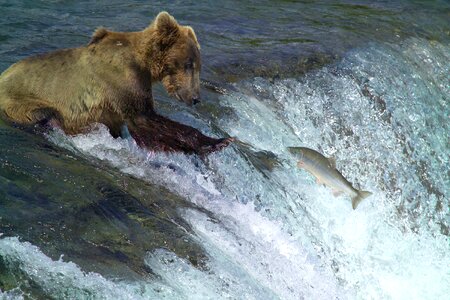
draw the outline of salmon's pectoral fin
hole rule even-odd
[[[337,197],[343,194],[343,192],[338,190],[334,190],[333,188],[332,193],[334,197]]]

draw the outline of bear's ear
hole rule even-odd
[[[94,33],[89,43],[87,44],[89,45],[97,43],[103,39],[108,33],[108,31],[104,28],[98,28]]]
[[[153,23],[153,27],[156,29],[160,42],[162,48],[170,46],[178,39],[179,33],[179,29],[180,27],[175,19],[171,15],[164,11],[158,14]]]
[[[154,24],[155,27],[160,34],[169,35],[170,35],[179,31],[179,26],[176,20],[168,13],[164,11],[165,12],[160,12],[155,19]]]
[[[185,30],[186,28],[187,34],[191,39],[193,39],[198,49],[200,49],[200,45],[199,44],[195,33],[192,27],[188,26],[184,26]]]

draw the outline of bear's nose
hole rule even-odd
[[[197,96],[195,97],[193,97],[192,101],[194,105],[199,103],[200,102],[200,98]]]

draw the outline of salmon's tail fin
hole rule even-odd
[[[356,209],[360,202],[364,199],[372,195],[372,193],[367,191],[358,191],[358,194],[354,197],[352,199],[352,205],[353,209]]]

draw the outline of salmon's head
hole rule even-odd
[[[298,159],[298,163],[297,163],[299,167],[304,166],[304,153],[301,147],[287,147],[288,151]]]

